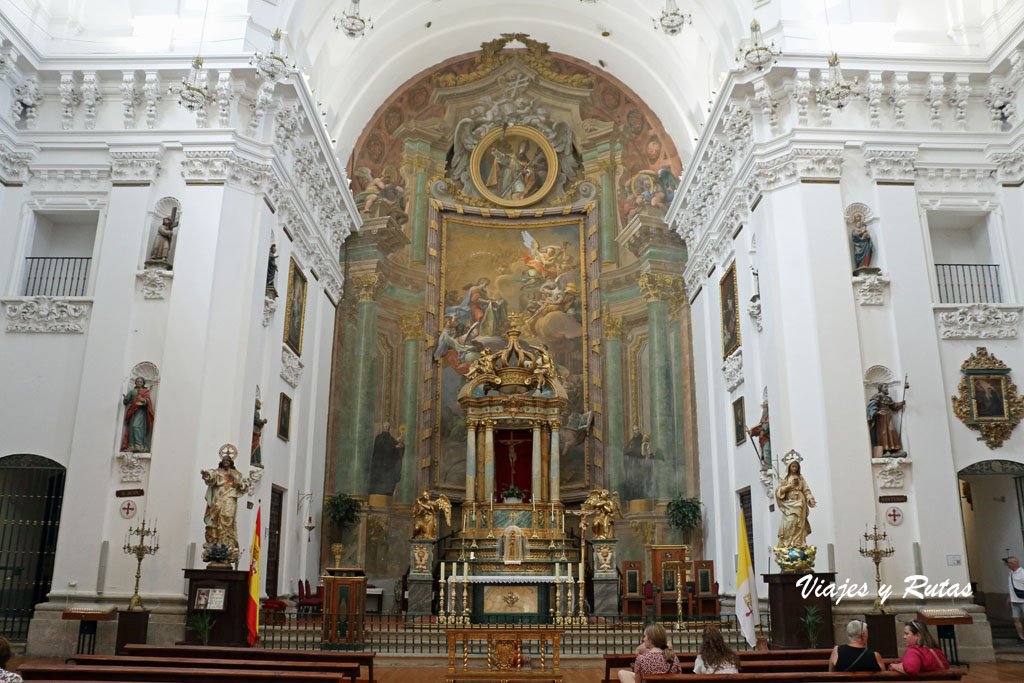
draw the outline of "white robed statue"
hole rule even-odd
[[[503,558],[504,564],[521,564],[523,559],[528,555],[528,544],[526,536],[522,529],[515,525],[511,525],[505,528],[498,540],[497,555]]]

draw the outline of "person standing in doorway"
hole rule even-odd
[[[1005,561],[1009,570],[1009,589],[1008,604],[1011,609],[1014,625],[1016,629],[1018,644],[1024,644],[1024,626],[1022,626],[1022,618],[1024,618],[1024,568],[1021,568],[1018,558],[1010,556]]]

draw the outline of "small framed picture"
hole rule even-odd
[[[207,588],[200,588],[196,590],[194,605],[194,609],[199,610],[205,610],[209,609],[209,602],[211,589]]]
[[[226,589],[222,588],[210,588],[208,601],[206,609],[210,610],[221,611],[225,610],[226,593]]]
[[[1006,386],[1007,374],[972,374],[968,376],[971,401],[971,419],[978,422],[993,421],[1005,421],[1011,418],[1007,411],[1006,397],[1007,391]]]
[[[278,426],[277,433],[278,437],[287,442],[290,437],[290,424],[291,398],[282,392],[280,393],[278,419]]]
[[[734,437],[736,445],[742,445],[746,440],[745,415],[744,397],[740,397],[732,403],[732,408],[734,427]]]
[[[306,278],[294,260],[290,260],[288,287],[286,302],[284,333],[284,341],[297,355],[301,355],[307,282]]]

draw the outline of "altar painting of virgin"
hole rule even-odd
[[[439,368],[435,432],[439,463],[435,483],[448,488],[465,486],[466,429],[465,415],[456,401],[464,376],[485,347],[495,351],[505,348],[510,313],[523,315],[520,343],[527,348],[546,348],[554,360],[568,395],[568,409],[562,417],[560,452],[561,488],[587,485],[586,431],[570,429],[580,423],[587,404],[587,378],[586,286],[583,220],[575,219],[558,223],[489,223],[445,216],[442,221],[440,290],[444,299],[438,303],[441,328],[433,357]]]

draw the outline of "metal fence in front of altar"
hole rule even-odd
[[[448,651],[445,627],[439,624],[436,616],[415,617],[399,615],[363,615],[362,619],[363,649],[382,654],[404,654],[445,655]],[[564,628],[561,643],[561,656],[632,652],[640,642],[644,628],[650,620],[588,617],[585,624]],[[324,614],[260,611],[260,636],[262,647],[271,649],[321,650],[324,637]],[[699,651],[704,627],[710,624],[717,626],[728,644],[736,650],[751,650],[740,631],[734,614],[718,616],[658,620],[669,632],[670,641],[676,651]],[[524,620],[521,625],[511,621],[495,624],[471,624],[474,628],[493,630],[513,630],[520,626],[539,626],[535,621]],[[477,643],[471,649],[469,654],[486,654],[486,643]],[[766,634],[769,629],[768,614],[762,614],[759,631]]]

